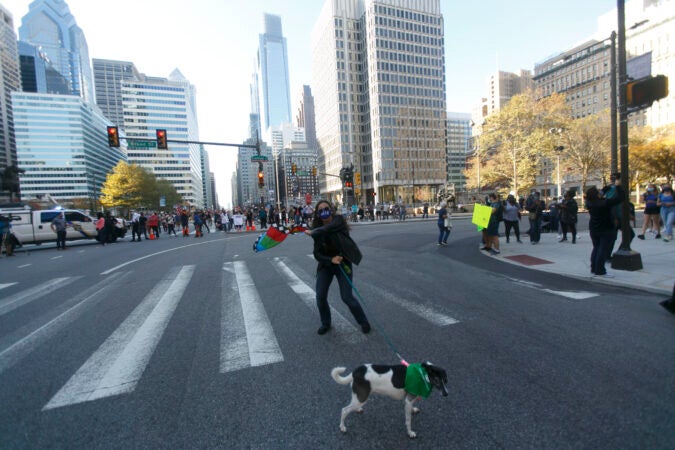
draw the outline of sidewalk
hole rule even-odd
[[[522,244],[517,243],[514,237],[508,245],[504,236],[500,237],[500,254],[493,256],[483,250],[486,257],[498,258],[506,262],[537,270],[544,271],[605,284],[631,287],[668,296],[672,294],[675,277],[675,242],[665,242],[660,239],[654,239],[654,234],[648,233],[645,240],[636,239],[630,244],[631,250],[640,253],[643,269],[635,271],[616,270],[611,267],[611,261],[607,261],[605,268],[615,278],[605,278],[593,277],[590,271],[590,257],[592,245],[588,231],[583,231],[578,234],[576,244],[571,244],[571,235],[567,234],[569,241],[560,243],[557,233],[542,233],[539,244],[532,246],[527,235],[521,235]],[[619,234],[614,250],[618,249],[621,239]],[[638,235],[640,230],[634,230]]]

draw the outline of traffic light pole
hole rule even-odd
[[[641,255],[630,248],[631,235],[629,199],[628,142],[628,115],[626,99],[626,85],[627,81],[625,31],[625,7],[624,0],[617,0],[618,26],[618,55],[619,93],[619,152],[621,171],[621,182],[624,198],[621,204],[621,221],[622,238],[619,250],[613,255],[611,266],[613,269],[634,271],[643,269]]]

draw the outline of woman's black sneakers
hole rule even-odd
[[[322,325],[317,331],[317,332],[319,335],[323,335],[325,334],[329,331],[330,327],[331,326]]]

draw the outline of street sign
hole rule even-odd
[[[143,149],[156,148],[157,144],[156,140],[129,140],[127,141],[128,145],[128,149]]]
[[[310,172],[306,171],[297,171],[296,175],[299,176],[306,176],[310,175]]]
[[[260,161],[268,161],[268,157],[263,155],[255,155],[251,156],[251,162]]]

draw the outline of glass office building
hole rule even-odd
[[[95,103],[93,79],[87,43],[84,34],[77,24],[66,3],[62,0],[35,0],[29,4],[29,12],[22,19],[22,23],[19,29],[19,39],[39,48],[41,52],[45,54],[53,66],[69,83],[70,94],[80,96],[87,102]]]
[[[262,132],[266,134],[271,126],[278,126],[285,123],[291,123],[291,114],[290,87],[288,72],[288,60],[286,39],[282,33],[281,17],[269,14],[264,14],[264,33],[259,35],[259,43],[252,92],[252,103],[259,102],[258,109],[253,105],[252,113],[260,113]]]
[[[119,161],[126,159],[122,149],[109,147],[105,130],[110,123],[96,106],[85,102],[82,98],[76,96],[20,92],[13,92],[12,98],[19,167],[27,171],[20,178],[22,197],[36,197],[47,194],[57,200],[87,199],[96,200],[100,194],[100,188],[107,175]]]
[[[199,140],[195,103],[195,89],[177,69],[168,78],[152,77],[143,77],[143,81],[135,80],[123,80],[121,86],[124,121],[125,137],[149,140],[156,140],[156,129],[166,129],[168,140],[195,141]],[[134,163],[151,171],[156,177],[171,182],[186,202],[193,206],[202,208],[206,206],[204,195],[200,146],[196,144],[169,142],[167,150],[163,150],[141,146],[129,141],[127,153],[129,163]]]

